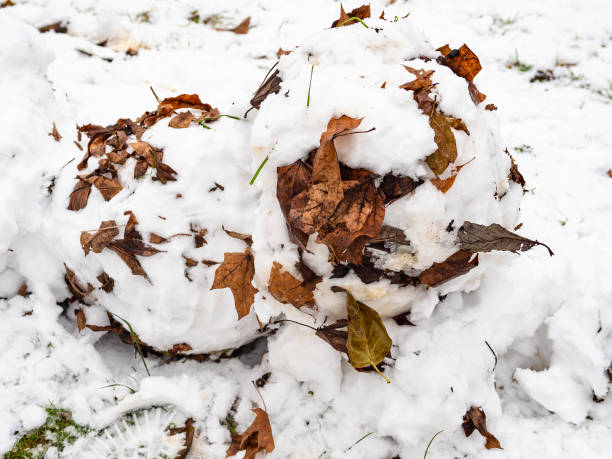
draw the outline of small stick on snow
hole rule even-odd
[[[498,360],[497,356],[495,352],[488,342],[485,339],[485,343],[492,353],[494,357],[495,361],[494,363],[494,367],[491,372],[491,373],[494,372],[495,369],[497,365],[498,361]]]

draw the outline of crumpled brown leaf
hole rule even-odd
[[[440,263],[435,263],[429,268],[423,271],[418,277],[421,283],[431,287],[434,287],[461,275],[465,274],[478,265],[478,254],[472,259],[473,253],[466,250],[459,250]]]
[[[86,207],[91,190],[91,184],[86,181],[80,178],[70,195],[68,207],[68,210],[76,211],[82,209]]]
[[[240,24],[233,28],[217,28],[214,30],[221,31],[227,31],[232,32],[236,34],[247,34],[249,30],[251,17],[249,16],[240,23]]]
[[[254,459],[258,452],[262,452],[269,453],[273,451],[275,447],[272,431],[268,415],[265,411],[260,408],[252,409],[256,416],[252,423],[246,431],[239,435],[233,436],[231,445],[226,452],[226,457],[232,456],[240,451],[245,450],[244,459]]]
[[[112,293],[114,286],[114,279],[109,276],[106,272],[103,272],[95,278],[102,284],[99,288],[108,293]]]
[[[286,223],[291,241],[295,243],[299,248],[305,249],[308,239],[308,234],[292,226],[289,222],[289,213],[293,199],[308,188],[311,178],[311,167],[301,160],[297,161],[287,166],[277,167],[277,198],[286,221]]]
[[[111,199],[123,189],[117,178],[118,177],[108,178],[102,175],[93,175],[84,179],[89,183],[95,186],[102,195],[105,201],[109,201]]]
[[[347,14],[344,10],[341,3],[340,18],[334,21],[331,26],[332,28],[339,27],[341,23],[343,27],[354,24],[359,21],[350,21],[344,24],[342,24],[350,18],[355,17],[362,19],[370,18],[371,11],[370,10],[370,5],[363,5],[360,7],[354,9]]]
[[[487,226],[473,223],[466,221],[459,229],[457,235],[462,249],[466,251],[475,252],[489,252],[495,250],[515,252],[531,250],[530,249],[539,244],[548,250],[550,256],[555,255],[547,245],[535,240],[531,240],[509,231],[500,225],[495,223]]]
[[[476,430],[486,439],[485,447],[488,449],[503,449],[500,444],[497,438],[487,430],[486,421],[486,415],[481,408],[472,406],[466,413],[463,418],[462,427],[467,438]]]
[[[91,232],[85,231],[81,232],[80,241],[82,247],[85,254],[88,255],[91,249],[95,253],[101,253],[103,249],[109,246],[111,242],[119,233],[118,227],[114,219],[101,222],[98,230],[93,235]]]
[[[250,101],[251,108],[249,111],[253,108],[259,110],[262,103],[270,94],[274,94],[280,92],[280,83],[283,81],[279,75],[279,71],[277,68],[272,74],[268,73],[254,94]],[[278,63],[276,63],[269,72],[271,72]],[[248,110],[245,114],[245,119],[248,112]]]
[[[146,128],[151,127],[161,119],[171,116],[175,109],[187,108],[200,110],[203,112],[209,112],[213,110],[212,106],[202,102],[197,94],[183,94],[176,97],[166,98],[159,103],[157,110],[150,112],[146,112],[135,121]]]
[[[348,330],[339,330],[342,328],[346,328],[348,324],[348,320],[342,319],[327,326],[319,327],[315,333],[315,335],[322,339],[332,346],[336,350],[345,353],[348,357],[348,347],[347,349],[348,334]]]
[[[385,204],[389,204],[414,191],[417,187],[423,183],[423,181],[416,181],[407,176],[399,176],[388,173],[383,178],[380,187],[385,196]]]
[[[220,266],[216,269],[213,283],[211,290],[215,289],[228,288],[231,290],[234,298],[235,308],[238,314],[238,320],[249,314],[250,309],[254,302],[254,296],[258,291],[252,284],[255,271],[254,264],[254,259],[249,248],[242,252],[224,253],[224,260]]]
[[[505,152],[509,157],[511,161],[511,165],[508,176],[509,180],[518,184],[523,188],[523,193],[527,192],[525,188],[526,184],[525,180],[523,176],[520,172],[517,164],[514,158],[506,148]]]
[[[316,283],[306,283],[308,279],[300,280],[288,272],[283,270],[283,266],[279,263],[275,261],[271,270],[270,275],[268,288],[273,297],[280,302],[284,304],[290,303],[297,308],[304,306],[315,307],[315,302],[313,293]]]
[[[479,92],[473,81],[476,76],[480,71],[482,67],[477,56],[464,43],[459,49],[451,50],[448,44],[436,49],[443,55],[437,58],[438,63],[448,67],[457,75],[464,78],[468,83],[468,88],[471,99],[477,105],[485,100],[486,96]]]
[[[85,288],[81,287],[81,282],[77,279],[76,274],[69,268],[64,263],[65,271],[65,275],[64,279],[70,291],[74,295],[67,301],[71,302],[82,298],[93,291],[94,288],[89,282]]]

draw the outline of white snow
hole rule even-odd
[[[243,433],[254,417],[251,408],[264,404],[251,382],[272,373],[260,391],[268,411],[276,446],[270,458],[421,458],[431,437],[439,430],[427,458],[609,458],[612,439],[610,384],[606,371],[612,360],[610,196],[612,93],[609,77],[612,71],[612,6],[605,0],[484,2],[373,1],[369,24],[330,29],[340,3],[328,0],[304,2],[272,0],[219,2],[24,0],[0,10],[0,165],[3,171],[0,193],[0,452],[9,451],[22,434],[44,423],[48,403],[70,410],[78,423],[102,429],[132,410],[164,405],[196,420],[196,436],[190,457],[224,458],[229,442],[228,415]],[[464,120],[472,135],[457,133],[458,165],[477,158],[461,170],[452,189],[443,195],[428,182],[386,208],[385,223],[403,228],[411,250],[377,260],[378,266],[417,273],[455,251],[453,234],[445,231],[449,222],[500,223],[509,229],[522,222],[520,234],[548,243],[556,254],[551,259],[540,246],[520,255],[497,252],[479,255],[480,265],[468,274],[432,289],[394,286],[385,280],[365,285],[354,274],[331,280],[327,248],[311,239],[303,260],[325,279],[316,289],[317,319],[274,300],[265,288],[273,260],[291,271],[299,256],[288,238],[276,197],[276,167],[294,162],[315,148],[331,116],[364,117],[360,129],[376,128],[375,132],[337,138],[338,158],[347,165],[427,179],[433,176],[422,159],[435,149],[432,132],[409,93],[396,87],[413,78],[400,64],[432,70],[441,110]],[[94,188],[86,208],[77,212],[65,210],[82,153],[75,145],[75,124],[110,124],[155,108],[151,85],[161,98],[195,93],[223,113],[242,117],[252,93],[275,61],[278,47],[294,52],[279,59],[282,89],[241,121],[224,118],[204,128],[169,129],[166,118],[145,133],[143,140],[164,148],[164,160],[178,172],[177,181],[162,185],[148,177],[132,180],[133,163],[119,169],[123,191],[106,203]],[[114,335],[76,329],[75,304],[65,310],[58,304],[70,296],[64,282],[64,262],[84,284],[100,285],[96,278],[104,269],[116,282],[111,295],[96,288],[85,308],[89,323],[106,324],[106,309],[128,320],[143,340],[161,350],[186,341],[199,353],[236,347],[260,334],[255,312],[263,323],[279,315],[312,326],[346,316],[343,295],[330,292],[330,285],[346,286],[357,298],[381,312],[394,345],[384,373],[393,381],[388,385],[375,373],[360,373],[309,328],[286,322],[250,355],[202,362],[148,357],[149,378],[138,355]],[[190,225],[207,230],[205,246],[196,249],[191,237],[177,237],[157,247],[166,251],[140,260],[152,283],[131,274],[125,264],[109,250],[85,256],[79,243],[80,231],[96,229],[102,220],[127,221],[126,210],[134,211],[143,237],[189,232]],[[210,290],[216,266],[197,265],[186,279],[184,257],[221,261],[225,252],[244,251],[245,244],[226,235],[221,227],[253,235],[257,293],[252,314],[238,321],[229,289]],[[479,56],[483,69],[474,82],[488,98],[477,108],[469,98],[465,81],[444,67],[417,58],[436,56],[435,48],[447,43],[456,48],[465,42]],[[478,432],[466,438],[461,427],[462,416],[470,406],[481,406],[504,450],[486,450]],[[528,194],[513,184],[500,202],[492,194],[505,190],[508,161],[502,149],[512,152],[527,182]],[[218,31],[201,20],[214,14],[221,27],[231,27],[251,15],[251,28],[247,36]],[[40,33],[35,28],[60,20],[68,21],[68,34]],[[397,325],[390,317],[409,310],[416,327]],[[530,83],[537,70],[552,69],[556,80]],[[266,155],[270,158],[252,187],[248,182]],[[54,122],[63,138],[57,143],[48,135]],[[511,65],[517,58],[531,68],[523,72]],[[311,106],[305,105],[312,68]],[[16,294],[25,282],[30,293],[26,298]],[[125,56],[127,48],[138,48],[138,56]],[[495,103],[497,112],[484,111],[486,103]],[[209,193],[216,181],[226,189]],[[361,4],[346,1],[347,12]],[[199,24],[187,19],[197,10]],[[384,7],[388,22],[377,19]]]

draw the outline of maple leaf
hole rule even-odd
[[[193,112],[187,111],[178,114],[170,120],[168,126],[174,128],[180,129],[188,127],[194,118]]]
[[[362,368],[372,366],[389,383],[390,381],[378,370],[377,365],[384,360],[391,348],[392,342],[380,317],[375,310],[358,301],[347,291],[346,291],[347,300],[346,304],[348,316],[348,338],[347,343],[348,353],[351,365],[355,368]]]
[[[80,178],[70,195],[68,207],[68,210],[76,211],[82,209],[86,207],[91,190],[91,184]]]
[[[507,230],[499,224],[492,224],[487,226],[473,223],[466,221],[459,229],[457,235],[462,249],[471,252],[489,252],[494,250],[507,251],[515,253],[519,251],[527,251],[537,245],[541,245],[547,249],[550,256],[555,255],[547,245],[537,241],[528,239]]]
[[[303,306],[314,307],[315,303],[313,292],[316,284],[311,283],[308,285],[304,285],[305,282],[298,279],[288,272],[283,270],[283,266],[279,263],[275,261],[271,269],[268,288],[273,297],[283,304],[289,303],[298,308]]]
[[[269,453],[273,451],[275,447],[270,423],[267,412],[260,408],[252,409],[256,416],[251,425],[240,435],[233,436],[231,445],[226,452],[226,457],[232,456],[242,450],[246,451],[243,459],[254,459],[258,452],[262,452]]]
[[[476,430],[486,439],[485,447],[488,449],[503,449],[500,444],[497,438],[487,430],[486,421],[486,415],[481,408],[472,406],[466,413],[463,418],[462,427],[467,438]]]
[[[85,255],[88,255],[91,249],[95,253],[101,253],[103,249],[109,246],[111,242],[119,233],[119,231],[115,220],[102,221],[95,234],[91,234],[91,232],[85,231],[81,232],[80,241],[82,247]]]
[[[418,278],[421,283],[431,287],[433,287],[462,275],[465,274],[478,265],[478,254],[472,259],[473,253],[466,250],[459,250],[440,263],[435,263],[429,268],[423,271]]]
[[[342,4],[340,6],[340,18],[334,21],[331,26],[333,28],[341,26],[346,26],[351,25],[358,22],[356,21],[344,22],[353,17],[356,17],[363,20],[363,19],[370,18],[371,11],[370,10],[370,5],[363,5],[360,7],[354,9],[347,14],[344,10]]]
[[[247,34],[249,30],[251,17],[247,17],[247,18],[243,20],[240,24],[233,28],[217,28],[214,30],[221,31],[227,31],[232,32],[236,34]]]
[[[252,280],[255,272],[253,255],[251,253],[249,247],[243,252],[224,253],[224,260],[216,270],[213,283],[211,290],[215,289],[228,288],[231,290],[234,298],[235,308],[238,314],[238,320],[248,315],[251,307],[254,302],[254,295],[259,291],[252,284]]]

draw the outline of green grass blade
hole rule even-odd
[[[148,376],[151,376],[142,351],[139,342],[139,340],[132,327],[130,323],[129,322],[118,315],[114,313],[110,313],[114,316],[118,318],[126,324],[128,328],[134,342],[136,346],[138,352],[141,358],[146,371]]]
[[[306,106],[309,107],[310,103],[311,88],[314,65],[311,66],[311,71],[309,85],[307,98],[307,102]]]
[[[360,22],[365,28],[369,28],[365,22],[359,18],[357,17],[352,17],[344,21],[336,27],[340,27],[351,21],[356,20]]]
[[[99,389],[114,387],[124,387],[128,389],[132,394],[136,393],[136,390],[129,386],[123,384],[115,383],[114,384],[110,384],[105,386],[100,387]]]
[[[250,181],[250,185],[253,185],[260,172],[268,160],[269,158],[269,154],[262,162],[258,168]]]
[[[424,455],[424,459],[428,458],[427,457],[428,452],[431,445],[434,440],[440,433],[444,432],[444,430],[442,430],[438,432],[432,437],[427,446]]]

